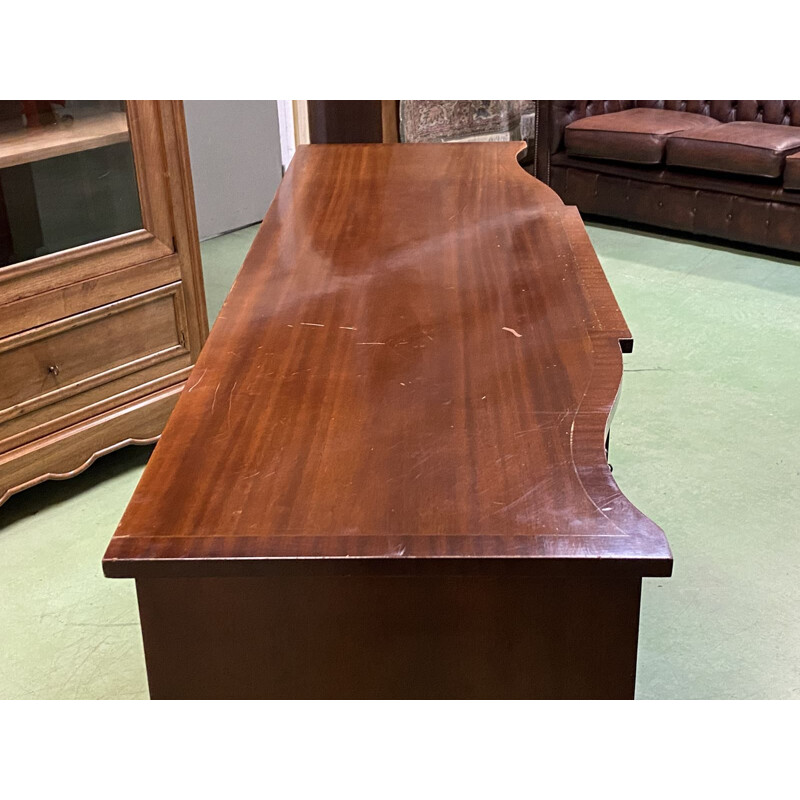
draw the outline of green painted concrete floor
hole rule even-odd
[[[800,698],[800,361],[800,263],[595,224],[588,231],[636,340],[635,353],[626,357],[622,392],[612,425],[611,456],[615,477],[628,498],[665,529],[676,559],[673,578],[644,581],[637,687],[638,698]],[[103,579],[100,563],[103,553],[152,449],[130,447],[104,458],[73,480],[43,484],[11,498],[0,510],[0,698],[146,698],[147,688],[133,581]],[[202,251],[210,320],[216,316],[257,228],[253,227],[202,243]]]

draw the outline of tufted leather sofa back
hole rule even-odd
[[[550,133],[548,137],[551,154],[556,152],[563,147],[563,133],[565,126],[577,119],[638,107],[659,108],[708,115],[723,122],[740,121],[753,121],[796,126],[800,127],[800,100],[557,100],[553,101],[539,101],[540,107],[545,103],[549,108],[549,121]]]
[[[633,106],[662,108],[708,115],[722,122],[741,121],[753,121],[777,124],[800,126],[800,101],[796,100],[671,100],[667,101],[633,101]]]

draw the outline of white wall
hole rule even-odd
[[[199,231],[201,240],[259,221],[263,218],[281,179],[281,151],[276,101],[184,101]]]

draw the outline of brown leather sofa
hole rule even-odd
[[[528,171],[551,186],[567,204],[576,205],[582,213],[800,254],[800,101],[726,101],[538,100],[534,140],[521,161]]]

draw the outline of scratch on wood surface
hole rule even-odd
[[[324,324],[308,322],[301,322],[300,324],[304,326],[323,327],[324,327]]]
[[[229,394],[229,399],[227,420],[228,430],[230,430],[231,415],[232,407],[233,393],[237,385],[238,381],[235,381],[230,393]]]
[[[361,345],[384,345],[387,343],[383,342],[359,342],[356,344]]]
[[[339,326],[340,329],[356,331],[357,329],[356,327],[346,326]]]
[[[203,371],[203,372],[197,381],[188,389],[187,394],[192,392],[200,383],[203,379],[208,370],[207,369]]]
[[[214,410],[217,397],[221,384],[218,384],[218,385],[215,391],[212,403],[211,414]]]
[[[517,338],[521,338],[522,334],[518,333],[515,329],[508,327],[503,326],[502,330],[509,332],[514,336]]]

